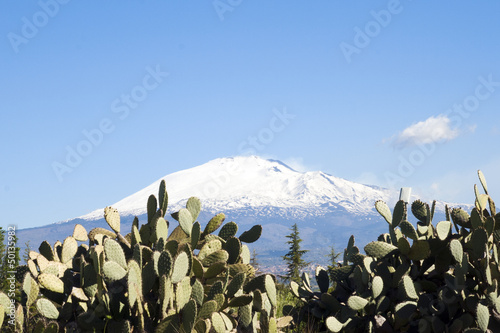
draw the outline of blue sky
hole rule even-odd
[[[1,149],[0,198],[4,223],[16,223],[20,228],[42,225],[79,216],[113,203],[169,173],[201,164],[215,158],[250,153],[281,160],[300,170],[321,170],[349,180],[395,188],[409,186],[429,197],[447,201],[472,203],[477,168],[485,172],[494,200],[500,189],[498,142],[500,138],[500,46],[498,42],[500,5],[497,1],[427,3],[420,1],[250,1],[246,0],[188,1],[95,1],[43,0],[26,2],[4,1],[0,4],[0,38]]]

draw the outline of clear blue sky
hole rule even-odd
[[[0,192],[2,224],[16,223],[20,228],[47,224],[79,216],[113,203],[169,173],[201,164],[215,158],[250,153],[281,160],[300,170],[321,170],[342,178],[383,186],[410,186],[429,197],[448,201],[472,203],[477,168],[485,172],[494,199],[500,200],[500,114],[500,2],[441,1],[437,3],[418,1],[251,1],[247,0],[193,1],[40,1],[3,1],[0,5],[0,35],[1,157]]]

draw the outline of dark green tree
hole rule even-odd
[[[260,275],[260,265],[257,258],[258,256],[255,249],[253,249],[252,254],[250,260],[250,264],[255,270],[255,276]]]
[[[285,275],[285,281],[291,281],[300,282],[301,271],[310,263],[305,261],[302,257],[309,250],[301,250],[300,242],[301,244],[302,240],[300,237],[298,227],[296,223],[289,229],[293,232],[285,237],[290,239],[286,242],[289,244],[289,252],[282,257],[287,264],[287,271]]]
[[[329,253],[326,255],[324,256],[328,257],[329,264],[327,267],[328,272],[332,271],[334,268],[338,267],[338,263],[337,260],[341,253],[340,252],[336,252],[333,245],[328,249],[330,249]]]

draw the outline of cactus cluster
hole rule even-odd
[[[433,224],[435,201],[431,206],[418,200],[411,204],[411,210],[417,221],[416,226],[408,221],[407,204],[402,201],[398,202],[392,212],[383,201],[376,202],[375,207],[389,225],[389,232],[379,236],[377,240],[364,246],[364,254],[356,247],[352,235],[344,252],[343,263],[329,272],[320,267],[315,270],[319,291],[313,292],[308,275],[304,274],[300,285],[291,281],[291,289],[294,295],[304,301],[305,305],[296,309],[296,315],[316,324],[316,331],[350,332],[500,332],[500,297],[499,293],[500,277],[500,217],[490,196],[483,174],[479,170],[479,178],[485,193],[475,188],[475,206],[469,214],[460,208],[446,208],[446,220]]]
[[[201,209],[200,199],[193,197],[187,201],[186,207],[170,216],[179,223],[174,229],[165,218],[168,202],[168,197],[163,180],[160,186],[158,198],[151,194],[147,203],[147,222],[140,225],[137,216],[133,221],[130,233],[122,234],[119,212],[108,206],[104,211],[105,219],[111,229],[95,228],[87,232],[82,225],[77,224],[72,235],[52,246],[46,240],[39,246],[39,252],[30,251],[27,265],[19,269],[22,288],[22,300],[16,307],[16,332],[177,332],[218,333],[235,331],[248,332],[277,332],[279,322],[276,317],[276,289],[274,275],[255,276],[253,267],[249,264],[250,253],[246,243],[258,241],[263,229],[259,224],[237,237],[238,225],[232,221],[224,224],[225,214],[216,214],[203,229],[197,219]],[[7,296],[0,292],[0,315],[4,314],[10,304]]]

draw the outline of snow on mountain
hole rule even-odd
[[[256,214],[268,212],[270,208],[278,215],[299,218],[321,216],[331,210],[340,210],[357,215],[366,215],[374,212],[374,202],[378,200],[392,201],[391,192],[386,189],[359,184],[329,175],[320,171],[308,172],[299,172],[276,160],[267,160],[256,156],[238,157],[216,159],[202,165],[167,175],[139,191],[111,205],[119,211],[122,216],[145,214],[148,197],[152,194],[157,195],[160,182],[165,178],[169,200],[169,213],[182,209],[189,197],[196,196],[201,199],[203,211],[211,213],[225,212],[229,210],[250,211]],[[94,220],[103,218],[103,209],[99,209],[79,218],[86,220]]]

